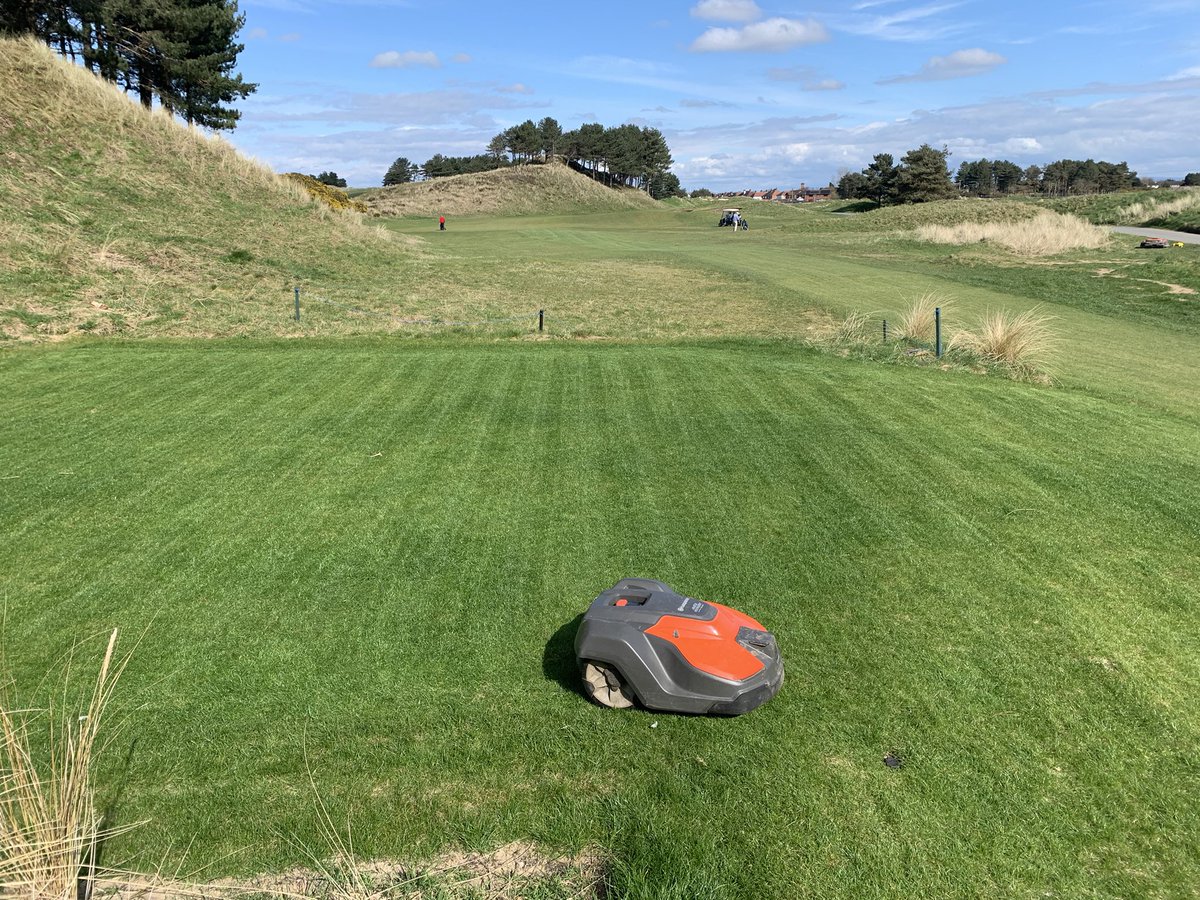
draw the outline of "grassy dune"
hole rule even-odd
[[[0,38],[0,237],[0,337],[40,340],[92,334],[197,336],[236,333],[248,327],[277,334],[287,327],[276,313],[293,285],[328,270],[332,257],[341,271],[359,272],[404,264],[410,253],[376,228],[312,202],[301,189],[239,155],[228,143],[185,128],[164,115],[148,113],[115,88],[62,61],[38,43]]]
[[[371,215],[437,218],[440,214],[450,217],[466,215],[521,215],[555,213],[616,211],[653,208],[659,205],[642,191],[606,187],[561,165],[524,166],[482,173],[456,176],[356,192],[355,197],[369,204]]]

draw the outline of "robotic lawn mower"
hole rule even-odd
[[[576,635],[575,649],[583,674],[585,694],[602,706],[627,709],[637,702],[649,709],[691,714],[738,715],[760,706],[776,694],[784,681],[784,666],[774,636],[753,619],[729,607],[685,597],[658,580],[628,578],[597,596],[587,611]]]

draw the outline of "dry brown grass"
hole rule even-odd
[[[988,222],[984,223],[962,223],[949,226],[932,224],[919,227],[915,232],[920,239],[936,243],[965,245],[983,242],[996,245],[1024,257],[1050,256],[1082,249],[1095,249],[1105,246],[1110,240],[1108,229],[1093,225],[1078,217],[1042,210],[1035,218],[1017,223]]]
[[[853,311],[838,323],[832,335],[832,339],[836,342],[851,343],[862,343],[866,342],[871,324],[871,319],[864,313]]]
[[[0,710],[0,894],[51,900],[75,900],[81,880],[88,883],[93,877],[98,842],[124,829],[106,828],[95,807],[92,780],[93,767],[100,749],[99,732],[117,682],[130,657],[116,658],[117,630],[112,631],[88,704],[79,711],[64,711],[63,721],[50,724],[47,760],[37,760],[30,741],[31,714],[14,709],[6,699]]]
[[[984,314],[975,331],[967,330],[956,332],[947,345],[949,350],[961,349],[987,360],[1003,364],[1018,370],[1032,371],[1040,367],[1057,342],[1049,326],[1055,317],[1042,314],[1035,308],[1021,313],[1013,313],[1001,310]]]
[[[953,299],[933,293],[926,293],[915,300],[906,311],[901,314],[896,331],[896,337],[909,340],[928,343],[935,339],[936,325],[936,310],[940,308],[944,312],[953,305]]]

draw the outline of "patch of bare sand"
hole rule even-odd
[[[1194,295],[1198,292],[1194,289],[1181,285],[1148,279],[1139,278],[1134,280],[1147,283],[1155,284],[1166,288],[1168,293],[1172,295]]]
[[[372,900],[401,896],[415,900],[426,897],[451,898],[486,897],[490,900],[518,900],[552,886],[582,900],[598,900],[603,896],[604,862],[599,853],[552,855],[530,842],[514,841],[488,852],[446,851],[426,862],[414,865],[382,860],[348,862],[336,860],[312,869],[307,868],[244,879],[225,879],[201,885],[145,876],[99,878],[92,893],[93,900],[185,900],[191,898],[230,900],[252,896],[258,900]]]

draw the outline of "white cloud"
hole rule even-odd
[[[753,0],[702,0],[690,10],[692,16],[707,20],[741,22],[753,22],[760,18],[762,14],[761,10]]]
[[[279,36],[278,40],[281,42],[290,43],[301,40],[301,35],[295,32],[291,32]]]
[[[1041,152],[1043,148],[1041,144],[1036,138],[1028,137],[1015,137],[1005,140],[1001,146],[1006,154],[1011,154],[1024,155]]]
[[[966,30],[970,24],[963,22],[939,22],[941,14],[957,8],[962,2],[951,2],[906,8],[882,15],[862,15],[858,11],[884,4],[862,4],[851,14],[835,18],[832,22],[834,28],[853,34],[885,40],[908,42],[922,42],[944,37]]]
[[[498,87],[497,90],[503,93],[529,95],[534,93],[534,90],[522,83],[514,83],[514,84]]]
[[[879,80],[879,84],[938,81],[974,76],[988,72],[1008,61],[1002,55],[979,48],[974,48],[956,51],[946,56],[933,56],[916,73]]]
[[[466,53],[456,53],[451,58],[453,62],[460,64],[464,64],[472,62],[472,56]]]
[[[824,26],[815,20],[798,20],[782,18],[773,18],[739,28],[709,28],[692,44],[691,49],[696,52],[780,52],[802,45],[827,41],[830,37]]]
[[[238,131],[262,123],[271,123],[272,128],[289,125],[304,126],[359,124],[366,126],[399,125],[412,127],[447,126],[492,118],[484,111],[497,110],[528,110],[545,108],[545,103],[495,93],[463,90],[437,90],[425,92],[372,94],[357,92],[340,92],[280,97],[264,103],[256,96],[249,97],[243,108],[243,121]],[[517,113],[508,113],[505,118],[511,118]]]
[[[245,36],[247,40],[253,40],[264,39],[268,37],[268,32],[265,28],[258,27],[248,30]]]
[[[801,181],[821,185],[841,171],[858,171],[877,153],[886,152],[898,157],[925,142],[937,147],[947,144],[952,152],[951,167],[975,158],[1010,159],[1022,167],[1065,158],[1125,161],[1140,174],[1155,177],[1179,177],[1196,169],[1194,123],[1200,120],[1200,93],[1146,93],[1119,96],[1078,107],[1030,95],[912,113],[908,117],[855,124],[846,118],[827,120],[784,117],[751,122],[732,122],[688,129],[663,129],[677,164],[672,168],[689,189],[704,186],[721,190],[797,186]],[[1123,123],[1119,130],[1112,127],[1114,120]]]
[[[814,68],[809,66],[796,66],[788,68],[772,68],[767,71],[767,75],[770,80],[778,82],[792,82],[800,84],[803,91],[825,91],[842,90],[847,86],[839,80],[828,78],[822,78]]]
[[[402,53],[394,50],[380,53],[373,58],[370,64],[371,68],[404,68],[416,66],[422,66],[434,68],[440,68],[442,63],[434,52],[406,51]]]

